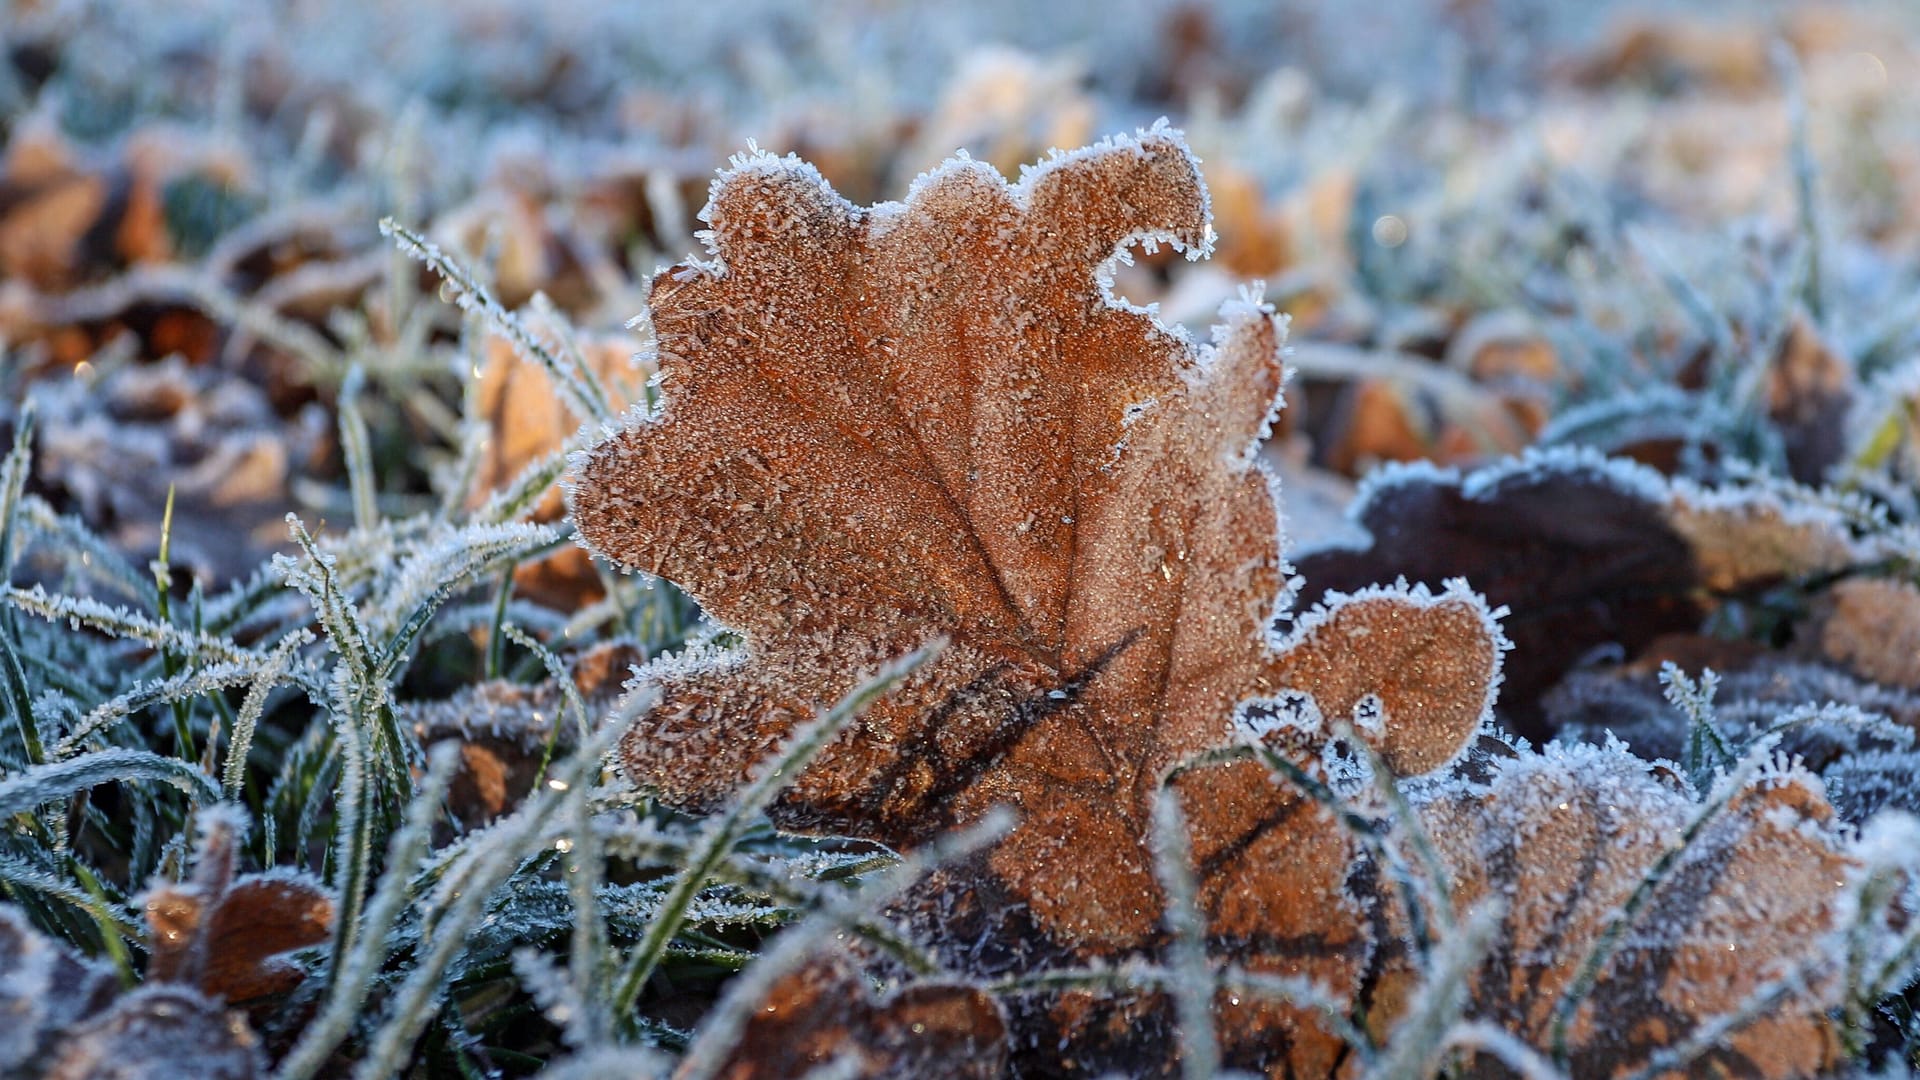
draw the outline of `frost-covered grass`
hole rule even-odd
[[[578,20],[515,5],[453,5],[395,29],[376,3],[281,18],[240,5],[121,11],[17,0],[0,15],[0,130],[10,149],[0,222],[53,221],[19,149],[48,134],[76,171],[138,189],[127,146],[154,132],[179,153],[157,186],[166,250],[99,257],[98,221],[46,227],[74,272],[0,281],[0,415],[13,436],[0,475],[0,903],[128,991],[146,980],[153,944],[147,890],[192,875],[212,816],[243,821],[242,870],[312,876],[333,898],[330,937],[293,953],[294,988],[247,1005],[266,1070],[278,1077],[711,1075],[766,991],[824,941],[849,934],[915,974],[939,965],[879,912],[926,869],[990,843],[999,819],[905,859],[869,843],[778,835],[759,813],[819,747],[922,659],[906,657],[836,704],[763,766],[728,812],[695,820],[656,807],[622,778],[611,750],[650,692],[576,689],[567,668],[592,647],[620,643],[649,659],[720,635],[671,584],[593,566],[539,597],[527,569],[573,552],[568,523],[543,507],[575,452],[654,388],[635,370],[624,398],[592,351],[647,345],[638,315],[651,270],[692,250],[705,177],[750,135],[832,161],[854,199],[900,196],[914,174],[964,140],[1005,168],[1066,140],[1171,113],[1220,178],[1245,178],[1293,245],[1266,273],[1303,332],[1296,366],[1305,388],[1376,378],[1497,447],[1486,381],[1432,359],[1476,316],[1515,313],[1557,359],[1553,375],[1522,395],[1551,405],[1540,444],[1608,448],[1671,440],[1677,482],[1784,491],[1808,427],[1774,404],[1767,366],[1802,326],[1843,356],[1854,387],[1838,454],[1791,497],[1848,527],[1878,574],[1909,581],[1920,506],[1920,245],[1916,245],[1912,41],[1888,51],[1890,92],[1853,99],[1825,61],[1772,54],[1782,130],[1757,193],[1734,168],[1642,166],[1645,117],[1688,98],[1647,86],[1540,104],[1537,125],[1512,93],[1545,77],[1505,42],[1509,23],[1562,50],[1589,43],[1602,19],[1585,5],[1486,4],[1492,28],[1461,30],[1430,14],[1352,34],[1315,13],[1282,34],[1251,3],[1218,5],[1218,87],[1170,67],[1158,4],[1069,13],[1041,28],[1026,4],[940,17],[937,33],[891,8],[684,10],[645,4]],[[1565,1060],[1466,1015],[1468,985],[1499,912],[1456,910],[1421,824],[1385,769],[1360,764],[1340,791],[1280,755],[1240,749],[1333,810],[1400,886],[1422,963],[1402,1021],[1385,1039],[1313,981],[1208,965],[1180,815],[1168,800],[1154,824],[1170,948],[1163,962],[1058,970],[992,985],[1002,995],[1066,988],[1164,990],[1175,1004],[1188,1076],[1212,1075],[1220,1058],[1203,1018],[1217,990],[1316,1010],[1371,1076],[1431,1076],[1476,1051],[1527,1077],[1559,1076]],[[74,477],[110,474],[63,443],[99,385],[185,347],[153,328],[155,313],[206,320],[219,337],[190,360],[273,398],[279,424],[317,440],[272,496],[266,559],[252,559],[259,527],[213,496],[181,512],[167,490],[192,485],[184,459],[135,479],[169,508],[151,519]],[[1863,824],[1846,902],[1841,1025],[1862,1068],[1914,1068],[1920,1051],[1911,818]],[[1704,796],[1682,837],[1707,835],[1744,777],[1767,771],[1790,728],[1847,730],[1861,788],[1913,781],[1912,730],[1816,694],[1777,710],[1716,701],[1712,677],[1664,671],[1686,782]],[[504,750],[505,802],[474,812],[475,731],[433,728],[422,708],[483,683],[526,741]],[[1143,259],[1118,271],[1116,291],[1197,323],[1238,283],[1219,270]],[[1811,574],[1716,609],[1719,636],[1768,647],[1827,584]],[[533,453],[505,454],[518,433],[486,404],[487,381],[530,371],[564,418]],[[1552,1012],[1562,1038],[1598,972],[1685,853],[1677,847],[1648,870]],[[1680,1069],[1809,977],[1781,971],[1739,1012],[1663,1050],[1642,1072]],[[942,84],[995,31],[1037,51],[980,63],[1013,101],[999,114]],[[0,1031],[0,1069],[36,1071],[89,1033],[48,1013],[36,1036]],[[190,526],[218,538],[190,564],[179,552]],[[1734,138],[1710,162],[1753,151]]]

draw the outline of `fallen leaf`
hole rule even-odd
[[[283,958],[286,953],[325,942],[331,937],[334,909],[330,893],[305,874],[276,871],[235,877],[235,847],[241,827],[236,815],[214,808],[202,812],[202,833],[192,876],[184,882],[159,884],[148,890],[142,902],[151,932],[148,977],[151,981],[192,986],[211,997],[233,1003],[243,1003],[290,990],[304,978],[305,970]]]
[[[1580,664],[1608,651],[1630,659],[1662,635],[1694,632],[1721,600],[1785,582],[1813,580],[1887,557],[1881,538],[1855,536],[1841,516],[1806,489],[1739,484],[1710,488],[1664,477],[1648,468],[1586,451],[1555,449],[1463,474],[1421,464],[1374,474],[1362,488],[1351,515],[1372,537],[1365,545],[1330,546],[1295,556],[1298,570],[1316,589],[1345,590],[1398,576],[1433,585],[1454,578],[1468,579],[1492,603],[1510,609],[1503,627],[1516,646],[1503,669],[1501,717],[1514,732],[1535,740],[1549,736],[1538,699]]]
[[[122,996],[107,1012],[68,1031],[54,1054],[42,1080],[175,1080],[186,1075],[206,1080],[252,1080],[269,1074],[258,1038],[238,1012],[232,1012],[188,987],[149,984]]]
[[[1737,1015],[1771,979],[1798,973],[1804,985],[1714,1042],[1685,1069],[1657,1075],[1732,1075],[1774,1078],[1813,1075],[1841,1060],[1839,1040],[1825,1013],[1836,996],[1836,975],[1820,940],[1835,924],[1835,906],[1853,863],[1829,825],[1832,815],[1817,779],[1802,771],[1778,767],[1749,778],[1683,849],[1656,890],[1632,918],[1567,1027],[1570,1074],[1579,1077],[1631,1076],[1658,1051],[1679,1045],[1709,1022]],[[1470,1014],[1494,1022],[1538,1047],[1551,1048],[1555,1010],[1598,941],[1664,854],[1681,846],[1684,830],[1702,814],[1698,795],[1616,746],[1554,747],[1503,762],[1486,785],[1467,785],[1427,802],[1420,815],[1453,876],[1454,901],[1464,909],[1492,896],[1505,899],[1504,922],[1474,981]]]
[[[1630,654],[1662,633],[1696,629],[1703,613],[1692,595],[1699,582],[1689,545],[1666,519],[1658,506],[1602,469],[1568,460],[1525,468],[1499,467],[1465,477],[1421,467],[1379,477],[1365,487],[1351,514],[1372,536],[1365,547],[1332,547],[1296,556],[1296,566],[1314,588],[1341,590],[1396,577],[1433,584],[1464,576],[1493,603],[1510,609],[1502,627],[1516,646],[1504,665],[1500,707],[1511,728],[1532,739],[1544,735],[1535,700],[1596,647],[1618,644]]]
[[[1824,780],[1827,797],[1844,821],[1858,826],[1886,807],[1920,811],[1920,789],[1912,782],[1920,773],[1920,696],[1906,689],[1862,679],[1801,650],[1777,650],[1694,635],[1670,635],[1657,639],[1629,663],[1575,671],[1543,697],[1541,703],[1547,726],[1557,740],[1604,745],[1616,739],[1642,760],[1680,761],[1686,753],[1692,720],[1667,700],[1660,669],[1669,662],[1692,674],[1712,669],[1718,681],[1713,707],[1715,729],[1733,746],[1747,745],[1770,732],[1778,734],[1778,750]]]
[[[1173,132],[1157,130],[1049,160],[1011,188],[987,165],[962,159],[923,177],[904,204],[854,208],[797,159],[746,156],[716,182],[708,210],[714,260],[670,268],[652,286],[663,406],[583,456],[572,478],[572,515],[586,543],[618,564],[674,580],[746,642],[740,651],[697,650],[653,669],[663,695],[623,744],[628,773],[671,806],[716,810],[796,727],[882,662],[942,635],[952,643],[797,775],[769,811],[784,828],[841,832],[910,849],[1009,804],[1020,824],[985,856],[938,873],[908,901],[922,932],[959,971],[993,975],[1156,952],[1163,942],[1160,893],[1147,844],[1150,805],[1174,767],[1230,739],[1239,702],[1302,689],[1332,718],[1376,707],[1386,720],[1366,735],[1396,772],[1418,774],[1450,763],[1486,716],[1500,645],[1482,604],[1464,591],[1379,590],[1333,598],[1280,642],[1270,627],[1289,602],[1272,482],[1253,456],[1281,390],[1280,325],[1256,303],[1230,303],[1206,347],[1101,294],[1102,270],[1124,244],[1161,242],[1203,251],[1210,237],[1206,195],[1191,155]],[[1341,996],[1358,991],[1372,946],[1369,919],[1343,888],[1359,854],[1329,814],[1255,763],[1186,771],[1178,780],[1215,944],[1251,969],[1318,974]],[[1012,1008],[1013,1052],[1023,1067],[1084,1071],[1167,1059],[1173,1044],[1151,1037],[1164,1000],[1080,993],[1030,995]],[[1232,1063],[1326,1073],[1344,1052],[1311,1011],[1275,1004],[1220,1016]]]
[[[1874,682],[1920,691],[1920,589],[1908,581],[1860,577],[1838,581],[1821,598],[1818,615],[1810,629],[1821,653],[1827,658]]]

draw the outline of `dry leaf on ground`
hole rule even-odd
[[[1269,624],[1286,602],[1273,488],[1252,457],[1280,391],[1279,326],[1254,303],[1230,303],[1211,346],[1199,346],[1103,296],[1097,282],[1116,249],[1147,237],[1197,250],[1209,240],[1206,196],[1191,156],[1172,133],[1156,131],[1048,161],[1011,188],[987,166],[962,160],[923,178],[905,203],[856,209],[795,159],[744,158],[716,184],[708,211],[716,261],[677,266],[655,281],[651,312],[660,347],[662,409],[582,457],[573,480],[573,515],[584,539],[615,562],[674,580],[747,641],[742,652],[692,654],[655,671],[665,693],[624,746],[630,773],[674,806],[715,809],[795,727],[881,662],[941,635],[952,644],[798,775],[771,811],[788,828],[831,829],[911,849],[1004,803],[1021,812],[1015,831],[976,862],[944,871],[914,897],[919,927],[958,969],[986,975],[1156,952],[1163,936],[1146,821],[1156,791],[1181,760],[1230,740],[1235,705],[1292,688],[1312,692],[1326,716],[1347,716],[1367,698],[1385,706],[1376,745],[1395,770],[1414,775],[1448,763],[1483,720],[1499,650],[1484,608],[1464,592],[1376,591],[1332,604],[1277,643]],[[1367,916],[1344,891],[1356,846],[1327,813],[1251,763],[1185,773],[1179,782],[1215,943],[1248,967],[1320,976],[1342,995],[1357,993],[1372,946]],[[1165,1001],[1042,994],[1013,1006],[1014,1054],[1030,1066],[1084,1071],[1167,1056]],[[1273,1004],[1222,1015],[1232,1061],[1327,1072],[1343,1052],[1310,1012]]]
[[[235,876],[236,847],[243,828],[237,816],[216,808],[203,811],[202,834],[192,876],[185,881],[157,884],[144,895],[145,915],[151,931],[148,979],[194,987],[213,998],[237,1004],[288,991],[304,978],[305,970],[284,957],[288,952],[325,943],[331,936],[334,913],[333,897],[316,881],[303,874],[282,871]]]

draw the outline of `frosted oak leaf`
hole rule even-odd
[[[910,849],[1009,804],[1020,822],[992,851],[927,883],[916,925],[956,967],[980,975],[1153,953],[1161,946],[1161,901],[1147,840],[1154,796],[1178,763],[1231,740],[1238,703],[1300,690],[1329,718],[1378,707],[1384,718],[1368,737],[1395,772],[1417,775],[1449,763],[1487,715],[1501,646],[1483,604],[1462,590],[1384,589],[1331,599],[1283,640],[1271,629],[1290,601],[1273,479],[1254,459],[1282,388],[1281,324],[1252,298],[1227,305],[1210,344],[1199,344],[1106,292],[1104,268],[1126,245],[1171,243],[1197,255],[1210,243],[1207,196],[1195,161],[1175,132],[1161,128],[1050,159],[1010,186],[988,166],[961,157],[918,180],[904,202],[856,208],[796,158],[742,157],[716,181],[706,212],[713,259],[667,269],[652,286],[661,404],[575,461],[572,511],[582,539],[616,563],[674,580],[746,643],[738,650],[695,649],[650,671],[664,693],[623,744],[628,772],[670,805],[700,812],[720,807],[792,730],[882,662],[943,635],[950,647],[845,732],[791,783],[769,813],[785,828],[835,831]],[[1244,965],[1309,975],[1354,994],[1373,948],[1367,915],[1344,886],[1357,854],[1329,815],[1252,762],[1186,772],[1178,779],[1213,944]],[[1220,1020],[1232,1061],[1326,1072],[1338,1043],[1288,1009],[1246,1006]],[[1034,1032],[1109,1030],[1151,1044],[1156,1034],[1131,1011],[1067,994],[1014,1008],[1015,1053],[1067,1054],[1050,1065],[1096,1072],[1102,1062]]]

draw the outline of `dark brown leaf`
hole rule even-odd
[[[143,902],[150,932],[149,980],[192,986],[217,999],[240,1004],[290,990],[302,980],[304,971],[284,959],[284,954],[329,940],[335,911],[330,893],[306,875],[279,871],[235,877],[235,845],[240,832],[238,820],[217,808],[203,811],[202,836],[192,876],[185,882],[160,884],[148,890]]]
[[[1704,612],[1694,596],[1701,583],[1691,547],[1667,520],[1665,507],[1584,459],[1565,459],[1517,469],[1500,468],[1466,478],[1414,469],[1368,488],[1354,514],[1373,538],[1363,549],[1332,548],[1298,557],[1297,567],[1313,589],[1346,590],[1397,577],[1436,586],[1455,577],[1469,579],[1491,602],[1509,609],[1502,627],[1515,644],[1504,668],[1500,709],[1516,732],[1538,740],[1544,733],[1536,700],[1580,660],[1602,646],[1617,646],[1632,654],[1661,633],[1695,630]]]

